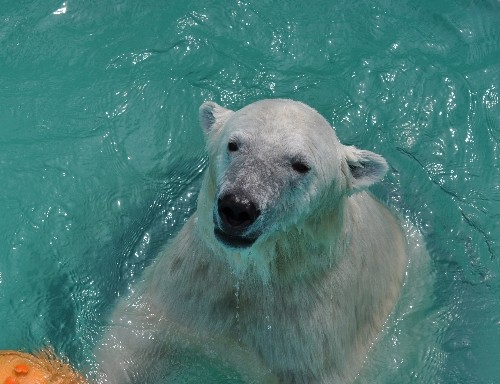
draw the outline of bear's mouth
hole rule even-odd
[[[214,231],[215,237],[222,243],[227,246],[234,248],[245,248],[249,247],[254,244],[258,237],[249,237],[231,234],[229,234],[220,229],[215,226]]]

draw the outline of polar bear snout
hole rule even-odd
[[[238,248],[242,248],[251,246],[259,236],[251,230],[251,227],[259,217],[261,212],[253,201],[242,193],[226,193],[217,200],[216,215],[214,215],[214,222],[215,226],[214,231],[216,238],[224,244],[231,247]]]
[[[260,211],[252,201],[245,197],[240,195],[229,193],[218,199],[218,213],[223,227],[231,232],[235,232],[247,229],[252,224],[253,224],[260,214]]]

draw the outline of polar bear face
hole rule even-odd
[[[200,122],[205,133],[209,155],[209,173],[214,185],[212,215],[215,237],[225,246],[232,248],[249,248],[258,240],[300,224],[313,215],[320,215],[324,212],[333,210],[343,198],[382,178],[388,168],[385,160],[377,154],[342,145],[338,140],[333,129],[319,113],[304,104],[290,100],[277,99],[259,101],[235,112],[226,109],[212,102],[206,102],[200,108]]]

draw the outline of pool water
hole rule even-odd
[[[430,257],[428,263],[413,259],[399,305],[370,354],[358,383],[500,383],[500,101],[500,2],[493,0],[317,1],[307,5],[302,1],[140,1],[124,0],[84,1],[24,0],[0,3],[0,349],[33,350],[49,344],[86,372],[92,364],[92,350],[99,339],[112,305],[128,288],[194,210],[198,190],[207,159],[197,119],[198,105],[209,99],[234,109],[263,98],[285,97],[303,101],[320,111],[335,128],[342,142],[381,153],[390,163],[389,175],[372,191],[422,234]],[[186,356],[169,382],[239,382],[235,373],[212,362]]]

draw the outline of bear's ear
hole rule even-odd
[[[215,103],[216,102],[208,101],[202,104],[199,109],[199,116],[200,124],[205,134],[210,134],[212,131],[217,130],[226,122],[228,117],[234,112],[230,110],[222,107]]]
[[[349,187],[353,192],[367,187],[381,180],[382,180],[388,169],[387,161],[381,156],[368,150],[361,150],[353,146],[346,146],[345,149],[346,162],[348,167],[347,174]]]

